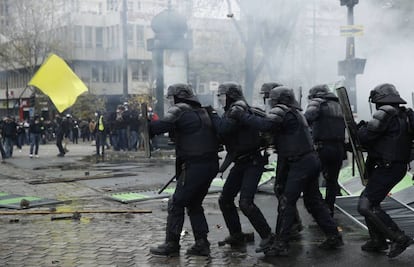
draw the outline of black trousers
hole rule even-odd
[[[340,188],[338,182],[338,178],[344,156],[344,146],[343,142],[321,142],[318,146],[318,153],[321,163],[321,170],[324,177],[326,181],[326,194],[325,201],[331,211],[333,211],[336,198],[340,191]]]
[[[398,184],[406,174],[407,168],[407,164],[403,163],[391,163],[390,165],[378,164],[367,159],[367,167],[369,179],[367,184],[364,190],[361,194],[358,207],[360,214],[364,216],[372,239],[375,238],[383,239],[388,238],[393,239],[393,235],[401,232],[400,228],[397,225],[385,211],[381,207],[381,203],[396,184]],[[368,200],[367,204],[364,205],[364,199]]]
[[[175,191],[169,201],[168,209],[167,226],[166,232],[167,232],[166,240],[171,241],[178,242],[184,223],[185,209],[186,207],[195,239],[206,238],[209,231],[208,225],[206,220],[202,203],[207,193],[211,183],[218,172],[219,165],[217,156],[215,158],[192,161],[187,161],[181,164],[180,163],[181,170],[177,182]]]
[[[56,145],[58,148],[60,154],[65,154],[65,151],[62,144],[63,138],[64,137],[63,134],[57,134],[56,139]]]
[[[290,230],[296,219],[296,203],[302,192],[305,206],[309,213],[310,213],[326,235],[334,235],[338,234],[337,226],[330,215],[328,209],[324,203],[319,189],[318,180],[320,169],[320,162],[316,152],[312,152],[295,161],[288,161],[288,168],[289,170],[284,190],[279,200],[278,215],[278,221],[280,224],[280,231],[278,234],[278,239],[288,242],[290,234]]]
[[[266,238],[271,233],[271,229],[265,218],[259,208],[254,203],[254,199],[261,176],[263,172],[266,161],[261,155],[235,164],[230,171],[223,188],[219,201],[220,207],[227,227],[231,235],[242,232],[239,215],[236,207],[234,203],[234,199],[240,191],[239,202],[239,206],[245,216],[247,217],[254,228],[262,238]]]

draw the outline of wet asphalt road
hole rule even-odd
[[[57,150],[53,144],[40,146],[40,158],[29,159],[28,154],[28,147],[24,147],[22,153],[15,150],[13,158],[0,165],[0,192],[39,196],[47,198],[54,198],[65,202],[56,206],[57,211],[94,210],[151,210],[153,213],[139,214],[111,214],[99,213],[83,214],[80,220],[63,219],[59,220],[51,220],[52,215],[0,215],[0,266],[413,266],[414,258],[414,248],[410,247],[396,259],[389,259],[383,254],[371,254],[360,251],[360,246],[368,236],[367,232],[337,210],[335,216],[341,228],[345,244],[343,248],[332,251],[321,251],[316,245],[323,239],[323,235],[304,208],[300,199],[298,205],[305,227],[299,240],[291,243],[290,257],[268,258],[254,251],[260,240],[256,233],[256,242],[247,246],[245,251],[234,251],[227,247],[218,247],[217,243],[228,234],[217,203],[218,194],[208,194],[204,205],[210,229],[209,239],[212,245],[211,258],[186,256],[185,251],[193,242],[190,225],[187,217],[182,237],[180,258],[160,258],[149,255],[149,247],[163,242],[166,216],[166,199],[160,199],[124,204],[105,198],[109,194],[115,192],[156,190],[170,177],[174,174],[174,160],[170,152],[163,152],[152,159],[146,159],[136,152],[119,152],[107,151],[108,158],[103,161],[94,157],[94,147],[86,143],[77,145],[69,145],[69,152],[65,158],[56,158]],[[256,204],[260,207],[273,228],[275,224],[277,201],[273,195],[257,194]],[[244,232],[254,231],[245,217],[240,215]],[[28,210],[49,210],[48,206]],[[0,208],[0,212],[13,210]]]

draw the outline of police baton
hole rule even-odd
[[[176,175],[174,175],[168,182],[164,184],[160,190],[159,189],[158,194],[161,194],[173,181],[176,177]]]

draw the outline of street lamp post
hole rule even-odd
[[[127,8],[128,10],[127,1],[123,0],[122,7],[121,17],[122,31],[122,46],[123,58],[122,62],[123,76],[123,101],[126,101],[128,97],[128,34],[127,13]]]
[[[356,74],[363,74],[364,68],[367,59],[355,58],[355,42],[354,35],[360,31],[354,26],[354,6],[358,4],[359,0],[340,0],[340,4],[347,7],[347,30],[346,34],[347,38],[346,43],[346,56],[344,60],[338,62],[338,74],[344,76],[345,76],[345,85],[349,92],[350,103],[353,111],[355,114],[357,111],[356,84]]]

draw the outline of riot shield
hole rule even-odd
[[[358,170],[360,174],[361,181],[364,186],[368,183],[368,176],[366,172],[365,160],[364,159],[359,140],[357,133],[357,127],[353,115],[346,88],[345,87],[341,87],[336,89],[337,95],[342,109],[349,138],[352,147],[353,153],[354,158],[356,162]]]
[[[149,128],[148,111],[146,102],[141,104],[142,124],[143,142],[144,146],[145,154],[146,157],[150,158],[151,156],[150,138],[149,133]]]

